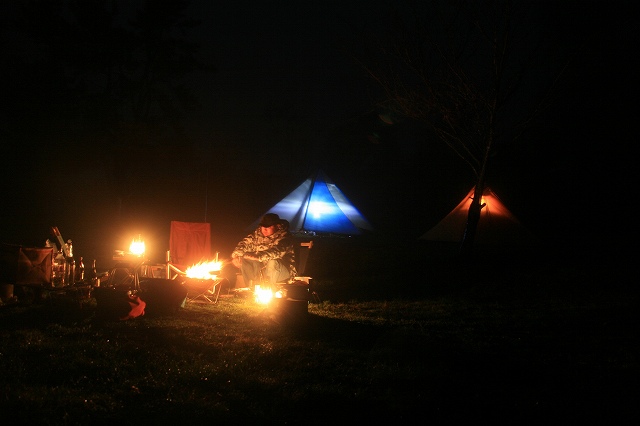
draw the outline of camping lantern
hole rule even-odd
[[[130,253],[138,257],[142,257],[144,254],[146,250],[145,243],[142,239],[141,235],[139,234],[137,238],[138,239],[133,239],[130,245],[129,249]]]
[[[255,285],[254,294],[255,300],[257,304],[265,305],[277,315],[298,321],[305,319],[308,312],[309,294],[308,284],[300,281],[296,281],[290,284],[280,284],[273,290],[270,288],[263,288],[259,285]]]
[[[309,293],[308,283],[298,281],[294,281],[293,283],[280,285],[275,292],[273,298],[269,304],[272,311],[283,319],[290,321],[294,324],[303,324],[306,319],[308,313]]]
[[[255,300],[257,303],[266,305],[269,304],[273,297],[273,293],[271,289],[272,288],[263,288],[259,285],[255,285],[254,292]]]

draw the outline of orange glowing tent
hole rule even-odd
[[[487,186],[483,192],[483,198],[481,202],[486,205],[482,210],[474,242],[478,244],[503,245],[517,245],[534,243],[536,239],[500,200],[496,194]],[[466,225],[469,207],[474,193],[474,187],[468,193],[454,209],[432,228],[421,236],[421,240],[448,242],[461,242]]]

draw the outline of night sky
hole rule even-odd
[[[126,249],[132,237],[142,233],[158,258],[168,249],[170,220],[211,222],[213,249],[227,255],[252,222],[318,168],[322,168],[381,233],[416,239],[441,219],[474,184],[472,173],[445,147],[419,133],[407,121],[384,122],[375,106],[382,93],[349,56],[362,34],[382,34],[389,28],[388,2],[382,1],[272,2],[190,1],[184,16],[200,22],[184,31],[184,39],[196,43],[194,57],[211,69],[187,70],[180,80],[190,97],[164,92],[154,100],[161,104],[181,97],[181,112],[160,119],[140,102],[147,90],[107,76],[134,75],[126,66],[123,52],[135,51],[127,41],[115,43],[106,34],[95,14],[75,26],[68,11],[47,10],[46,2],[25,14],[19,4],[2,4],[3,90],[1,129],[3,170],[0,243],[43,246],[51,226],[58,226],[64,238],[73,239],[78,256],[107,259],[113,249]],[[573,58],[557,89],[558,98],[537,120],[519,144],[505,146],[491,162],[488,183],[515,215],[545,242],[570,251],[582,250],[590,257],[620,251],[637,227],[632,219],[634,179],[633,146],[637,142],[634,58],[637,47],[630,2],[572,1],[568,2],[536,2],[529,26],[539,33],[549,57]],[[125,2],[112,26],[128,26],[140,2]],[[180,67],[166,65],[155,70],[170,74],[189,62],[182,59]]]

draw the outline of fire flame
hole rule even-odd
[[[217,273],[219,273],[222,268],[222,262],[218,261],[206,261],[190,266],[185,272],[186,276],[190,278],[203,279],[211,279],[213,280],[217,278]]]

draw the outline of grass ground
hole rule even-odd
[[[79,304],[75,298],[53,297],[37,303],[0,306],[0,402],[4,424],[210,424],[317,424],[359,422],[431,423],[488,422],[510,424],[551,422],[632,424],[639,420],[640,375],[637,296],[633,283],[609,270],[555,266],[504,268],[470,278],[470,270],[441,264],[420,280],[394,280],[385,266],[367,275],[362,269],[334,276],[320,275],[314,286],[319,298],[308,306],[308,314],[258,305],[250,299],[225,294],[216,305],[189,303],[172,314],[149,315],[126,321],[97,318],[95,298]]]

